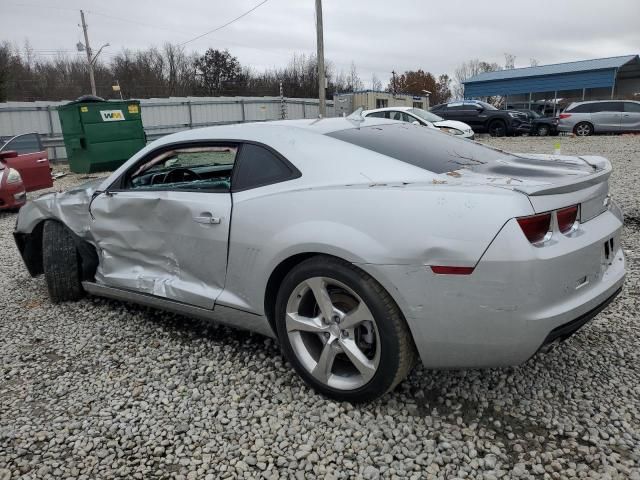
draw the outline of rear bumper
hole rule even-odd
[[[565,132],[569,133],[573,131],[574,124],[570,124],[562,123],[562,122],[557,125],[557,130],[560,132]]]
[[[539,248],[528,244],[514,219],[507,223],[489,247],[471,275],[436,275],[425,265],[403,266],[362,266],[385,286],[402,310],[411,330],[423,364],[430,368],[470,368],[503,366],[523,363],[537,352],[551,337],[559,337],[581,326],[598,313],[623,285],[625,274],[625,263],[619,240],[622,224],[615,215],[608,211],[580,226],[574,237],[561,236],[554,244]],[[615,247],[606,259],[603,244],[611,240]]]
[[[555,328],[548,334],[543,343],[542,347],[552,344],[559,341],[564,341],[575,333],[595,317],[599,313],[607,307],[621,292],[623,288],[619,288],[609,297],[600,304],[588,312],[569,322]]]
[[[531,129],[531,124],[527,123],[522,123],[518,125],[514,125],[512,129],[515,133],[520,134],[526,133],[530,133]]]

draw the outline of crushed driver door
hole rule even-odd
[[[100,260],[95,280],[106,285],[128,289],[210,309],[224,287],[226,272],[229,231],[231,216],[230,178],[236,151],[235,147],[183,148],[173,146],[172,150],[159,152],[156,157],[135,166],[118,187],[99,194],[93,199],[90,209],[93,220],[91,227]]]

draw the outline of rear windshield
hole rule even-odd
[[[434,129],[407,123],[399,123],[341,130],[326,135],[373,151],[394,158],[437,174],[448,172],[464,167],[470,168],[508,158],[513,157],[505,152],[484,146],[469,140],[456,138],[452,136]]]

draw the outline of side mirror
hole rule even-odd
[[[417,125],[419,126],[422,124],[419,121],[415,120],[413,121],[412,122],[413,125]]]
[[[14,150],[6,150],[8,151],[4,151],[0,152],[0,160],[6,160],[4,159],[14,158],[18,157],[18,152]]]
[[[476,111],[479,113],[483,111],[484,111],[484,107],[478,106],[477,108],[476,106]]]

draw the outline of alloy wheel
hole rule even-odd
[[[505,136],[506,132],[506,128],[504,124],[499,121],[491,123],[489,129],[490,136],[497,137],[501,137]]]
[[[323,384],[339,390],[354,390],[366,385],[373,377],[377,370],[380,359],[380,339],[376,322],[370,310],[363,300],[351,289],[339,281],[326,277],[312,277],[301,282],[292,292],[288,300],[286,310],[286,329],[289,342],[297,358],[305,369],[317,380]]]
[[[580,124],[576,127],[575,132],[577,136],[589,136],[591,133],[591,128],[588,124],[584,123],[585,124]]]

